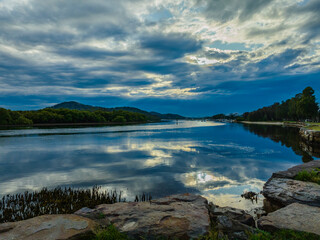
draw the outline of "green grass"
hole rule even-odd
[[[303,232],[290,230],[280,230],[273,233],[271,233],[259,230],[257,233],[249,235],[249,240],[320,240],[320,236],[310,233]]]
[[[320,131],[320,126],[318,125],[319,126],[314,126],[314,125],[307,128],[310,130]]]
[[[95,232],[95,237],[90,240],[129,240],[128,236],[126,234],[119,232],[119,230],[113,225],[109,225],[108,227],[104,229],[100,229]]]
[[[289,230],[280,230],[272,233],[264,231],[258,230],[257,229],[256,233],[248,233],[248,240],[320,240],[320,236],[315,234],[297,231]],[[131,240],[126,234],[122,233],[113,225],[110,225],[106,228],[97,230],[94,237],[89,240]],[[218,233],[212,230],[207,236],[201,236],[196,240],[227,240],[227,237],[219,238]],[[158,237],[157,240],[168,240],[168,238]],[[143,240],[148,238],[140,237],[139,239]]]
[[[272,233],[260,230],[256,230],[256,232],[254,233],[247,233],[248,237],[248,240],[320,240],[320,236],[315,234],[297,231],[291,230],[279,230],[275,232]],[[225,236],[221,238],[221,236],[219,239],[218,232],[214,231],[209,231],[209,235],[198,238],[198,240],[228,240],[228,237]]]
[[[318,168],[311,171],[304,170],[298,173],[296,177],[293,179],[297,180],[309,182],[313,182],[319,184],[320,184],[320,169]]]
[[[306,129],[311,130],[320,131],[320,123],[311,123],[307,124],[307,125]]]

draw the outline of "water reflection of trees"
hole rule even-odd
[[[280,143],[285,146],[292,149],[297,155],[302,156],[303,162],[308,162],[313,160],[313,156],[315,157],[319,157],[319,152],[320,148],[316,146],[313,146],[313,151],[309,151],[304,145],[302,139],[299,134],[299,129],[292,127],[288,127],[269,125],[261,125],[249,124],[247,125],[243,125],[245,129],[259,136],[270,139],[275,142]]]

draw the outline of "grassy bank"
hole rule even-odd
[[[309,123],[305,128],[309,130],[320,131],[320,123]]]

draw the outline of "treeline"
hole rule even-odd
[[[236,113],[233,113],[228,115],[222,114],[218,114],[214,115],[211,117],[210,118],[210,119],[215,120],[227,119],[228,120],[234,120],[240,116]]]
[[[12,111],[4,108],[0,108],[0,125],[22,125],[45,124],[84,123],[108,123],[113,122],[117,123],[136,122],[146,122],[147,120],[146,116],[140,113],[136,113],[120,110],[110,112],[98,110],[96,111],[83,111],[79,110],[59,109],[46,108],[41,110],[33,111]]]
[[[319,109],[317,101],[316,103],[316,98],[314,94],[314,90],[310,87],[308,87],[303,90],[303,92],[298,94],[294,97],[280,103],[275,103],[271,106],[262,108],[252,112],[248,112],[244,113],[242,117],[238,118],[238,120],[259,121],[303,121],[307,120],[312,121],[319,121]]]

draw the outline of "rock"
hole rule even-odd
[[[228,217],[229,218],[249,226],[255,227],[255,223],[252,215],[249,214],[243,210],[230,207],[223,207],[215,206],[210,208],[210,216],[211,218],[217,216],[223,215]]]
[[[316,168],[320,168],[320,160],[315,160],[307,163],[301,164],[293,167],[285,171],[281,171],[279,172],[273,173],[272,178],[285,178],[292,179],[300,172],[304,170],[311,171]]]
[[[292,203],[296,202],[320,207],[320,185],[315,183],[310,182],[306,182],[295,180],[283,178],[273,178],[267,182],[264,186],[263,190],[263,194],[266,198],[281,204],[281,205],[286,206]]]
[[[45,215],[22,221],[17,222],[13,222],[0,224],[0,239],[15,240],[36,240],[53,240],[60,239],[58,240],[71,239],[87,239],[93,235],[93,231],[96,226],[95,222],[89,219],[80,216],[68,214],[69,215]]]
[[[320,131],[307,129],[305,128],[301,128],[299,132],[299,133],[303,140],[310,144],[315,144],[320,143]]]
[[[252,216],[247,213],[243,210],[233,208],[229,207],[220,207],[210,204],[208,209],[212,223],[216,232],[217,231],[220,238],[235,239],[248,239],[247,232],[254,232],[255,222]]]
[[[248,215],[249,213],[251,217],[252,215],[254,220],[256,223],[256,220],[263,216],[267,215],[267,211],[264,209],[264,205],[263,207],[258,207],[251,209],[248,211],[247,210]],[[249,225],[252,226],[256,226],[255,224],[253,225]],[[265,200],[264,198],[263,200]]]
[[[272,231],[280,229],[287,229],[307,232],[316,234],[320,235],[320,208],[297,203],[293,203],[288,206],[262,217],[258,221],[258,225],[260,229],[268,231]]]
[[[241,197],[246,199],[250,199],[252,202],[255,201],[257,202],[258,198],[258,193],[257,193],[250,191],[248,192],[244,192],[246,193],[241,194]]]
[[[160,236],[171,238],[187,239],[196,238],[200,235],[208,234],[210,223],[207,200],[200,196],[189,194],[184,194],[182,195],[175,195],[147,202],[135,202],[97,205],[95,209],[90,210],[86,209],[82,209],[76,212],[76,214],[90,218],[97,218],[97,216],[101,216],[116,226],[120,231],[125,233],[132,237],[139,237],[148,236],[148,239],[156,238]]]

